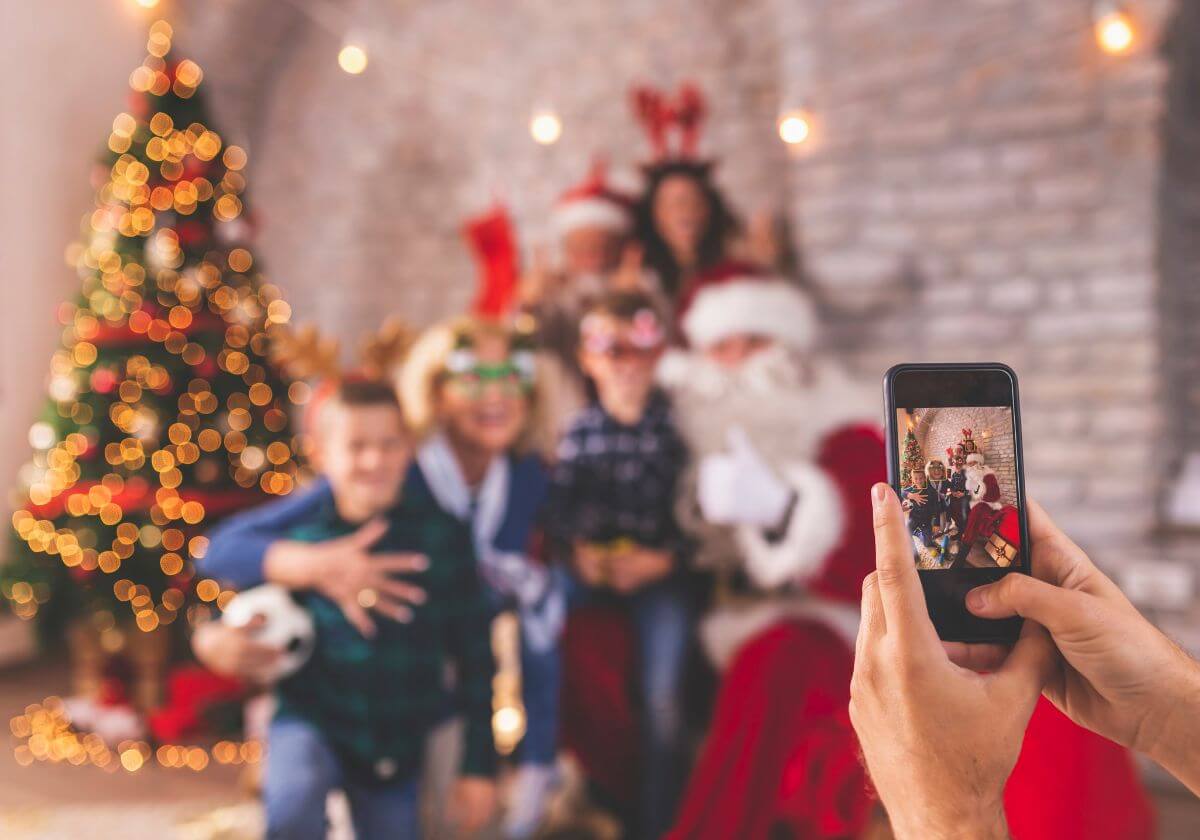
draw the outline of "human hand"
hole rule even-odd
[[[926,503],[926,498],[925,494],[916,492],[910,492],[906,494],[906,498],[911,502],[918,505]]]
[[[650,549],[636,544],[630,550],[616,554],[610,559],[611,567],[610,583],[617,592],[628,593],[635,591],[668,575],[674,567],[674,557],[670,551]]]
[[[521,304],[527,306],[538,306],[550,292],[554,281],[546,246],[538,245],[533,248],[531,255],[530,265],[527,273],[520,278],[517,291],[518,299]]]
[[[897,497],[887,484],[872,487],[877,570],[864,580],[861,618],[851,688],[850,714],[872,779],[899,838],[1007,837],[1002,792],[1020,751],[1026,727],[1054,658],[1053,647],[1043,629],[1029,621],[1008,658],[993,673],[981,674],[951,662],[930,620]]]
[[[762,457],[741,427],[732,427],[727,434],[728,452],[706,456],[700,462],[698,474],[697,499],[704,518],[713,524],[728,525],[752,525],[765,528],[776,528],[782,525],[792,497],[791,488],[779,478]]]
[[[263,682],[263,675],[270,673],[282,653],[279,649],[258,641],[253,636],[265,623],[265,616],[256,616],[245,625],[237,627],[218,621],[209,621],[199,625],[192,636],[192,649],[198,660],[211,671],[220,675],[256,682]]]
[[[576,572],[581,580],[587,585],[593,587],[603,586],[607,582],[608,574],[608,553],[606,549],[595,544],[582,541],[575,541],[573,551],[573,559]]]
[[[624,246],[621,253],[619,263],[610,280],[610,287],[616,291],[637,291],[643,287],[643,271],[644,249],[641,245],[635,242],[630,242]]]
[[[411,620],[411,606],[423,603],[426,595],[420,587],[392,578],[393,574],[418,572],[428,568],[428,558],[416,553],[370,553],[369,548],[384,535],[388,527],[386,520],[376,518],[351,534],[317,543],[283,542],[274,544],[268,551],[263,565],[266,579],[292,589],[313,589],[336,603],[351,623],[366,637],[374,636],[376,627],[370,611],[402,623]]]
[[[1200,723],[1200,667],[1138,612],[1125,596],[1053,522],[1038,503],[1027,502],[1033,576],[1013,574],[969,592],[966,603],[971,612],[985,618],[1004,618],[1019,614],[1047,628],[1061,656],[1045,688],[1046,697],[1075,722],[1121,744],[1146,753],[1200,794]],[[1001,646],[974,646],[972,667],[994,668],[1007,654]],[[963,660],[965,652],[952,648],[951,656]]]
[[[492,779],[478,776],[466,776],[458,778],[451,792],[452,817],[461,829],[469,833],[477,831],[490,821],[495,811],[497,802],[496,784]]]

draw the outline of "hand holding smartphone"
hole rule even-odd
[[[1030,574],[1017,379],[1010,367],[996,363],[956,364],[897,364],[884,377],[885,417],[889,480],[901,500],[930,617],[942,640],[978,642],[1014,642],[1021,631],[1020,617],[998,620],[978,618],[966,610],[965,595],[971,589],[1014,573]]]

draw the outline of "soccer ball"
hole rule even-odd
[[[315,641],[315,628],[310,614],[296,603],[285,588],[272,584],[266,584],[238,593],[227,605],[222,616],[222,622],[233,627],[244,627],[260,615],[264,620],[261,626],[253,631],[253,637],[256,641],[279,650],[282,654],[265,673],[257,675],[263,682],[273,682],[295,673],[307,660],[312,653]]]

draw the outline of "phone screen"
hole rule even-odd
[[[1012,573],[1029,573],[1027,529],[1024,502],[1020,414],[1015,373],[1000,364],[906,364],[891,369],[885,378],[890,480],[902,501],[907,531],[932,620],[941,638],[968,641],[1011,641],[1020,632],[1020,619],[988,620],[971,615],[964,602],[969,590]]]
[[[1019,567],[1022,563],[1020,517],[1016,475],[1017,463],[1012,405],[990,406],[928,406],[896,408],[897,449],[900,459],[900,495],[918,569],[926,570],[1001,567]]]

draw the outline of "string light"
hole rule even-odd
[[[364,72],[368,64],[368,56],[366,50],[363,46],[353,43],[348,43],[341,48],[338,54],[338,64],[343,71],[352,75],[358,75]]]
[[[1112,2],[1097,2],[1093,9],[1094,32],[1098,43],[1105,52],[1115,55],[1127,52],[1135,42],[1136,34],[1132,19],[1120,5]]]
[[[18,742],[14,749],[14,758],[19,765],[28,766],[36,761],[93,766],[111,773],[123,770],[130,774],[136,774],[155,760],[162,768],[201,771],[212,765],[243,765],[260,763],[264,754],[262,745],[256,741],[239,742],[227,740],[219,741],[209,749],[197,746],[164,744],[153,750],[146,740],[128,739],[111,746],[95,733],[84,734],[75,729],[64,701],[57,697],[48,697],[41,703],[28,705],[22,714],[12,717],[9,722],[10,731]]]
[[[777,123],[777,128],[780,139],[790,145],[799,145],[808,140],[811,134],[810,118],[806,112],[801,110],[792,110],[780,116]]]
[[[534,113],[530,121],[529,131],[534,141],[542,145],[552,145],[560,139],[563,129],[562,121],[558,114],[549,110],[542,110]]]

